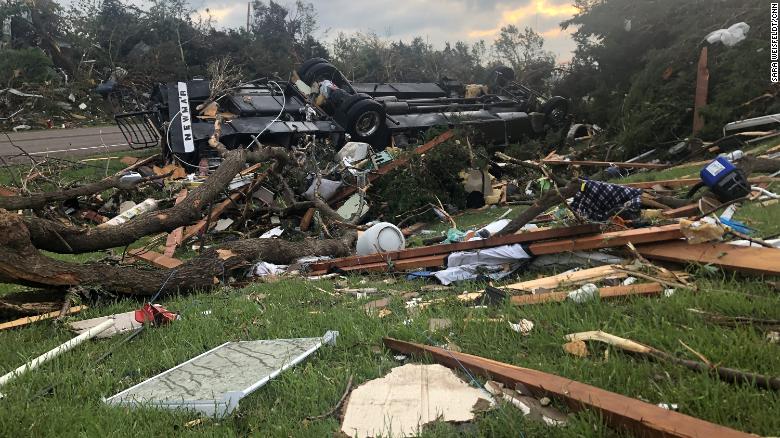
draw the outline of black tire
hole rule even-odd
[[[336,84],[340,84],[340,74],[337,68],[333,65],[327,62],[313,64],[305,73],[304,76],[301,77],[307,85],[316,81],[319,82],[325,79],[330,80]]]
[[[297,71],[299,78],[303,79],[308,71],[315,65],[329,62],[323,58],[311,58],[300,65]]]
[[[390,142],[390,132],[386,124],[386,115],[384,107],[378,102],[372,99],[363,99],[355,102],[344,115],[342,126],[351,137],[352,141],[366,142],[378,148],[383,148],[388,146]]]
[[[490,70],[486,83],[491,87],[491,92],[493,87],[504,87],[510,82],[514,81],[516,77],[513,69],[509,67],[501,65],[498,65]]]
[[[371,99],[370,95],[363,93],[359,93],[357,94],[351,95],[345,99],[341,104],[338,109],[341,113],[346,115],[351,107],[356,103],[363,100]]]
[[[542,106],[542,111],[545,115],[546,123],[554,128],[559,128],[565,124],[569,113],[569,100],[560,96],[554,96],[545,102]]]

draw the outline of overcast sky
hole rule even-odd
[[[517,1],[481,0],[309,0],[317,10],[319,27],[318,36],[331,40],[340,32],[372,31],[383,37],[407,41],[416,36],[422,36],[439,48],[444,42],[462,40],[472,43],[481,39],[491,44],[501,26],[514,24],[520,27],[529,26],[544,36],[546,49],[555,53],[559,61],[569,61],[574,44],[568,32],[561,31],[559,23],[577,13],[570,0],[521,0]],[[216,28],[246,26],[247,1],[238,0],[191,0],[191,5],[204,15],[207,9],[216,22]],[[277,0],[282,4],[294,7],[294,0]]]

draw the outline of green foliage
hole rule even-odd
[[[4,87],[17,85],[22,82],[29,83],[42,83],[51,79],[55,76],[52,69],[53,65],[51,60],[40,49],[34,48],[27,48],[16,50],[11,49],[3,51],[3,56],[0,56],[0,83]]]
[[[637,2],[629,0],[586,1],[578,2],[581,12],[570,20],[563,23],[563,27],[580,26],[574,34],[577,47],[569,72],[556,91],[572,98],[578,117],[608,128],[621,144],[626,155],[631,155],[662,143],[691,135],[698,56],[708,33],[740,21],[746,21],[751,27],[746,40],[731,48],[719,44],[709,45],[709,104],[704,110],[705,128],[699,135],[707,140],[720,137],[723,124],[734,119],[762,114],[771,109],[772,99],[762,101],[759,105],[741,105],[747,101],[766,92],[768,85],[766,42],[768,38],[767,3],[758,0],[713,2],[704,0]]]
[[[422,156],[411,156],[407,165],[401,167],[379,179],[373,191],[385,207],[383,211],[392,222],[396,216],[424,206],[430,203],[438,205],[437,197],[443,204],[450,204],[462,209],[465,205],[466,195],[459,173],[471,167],[471,154],[465,142],[448,141],[439,145]],[[485,164],[475,160],[473,166],[478,167]],[[478,149],[474,154],[479,155]]]
[[[333,61],[351,81],[380,82],[404,81],[417,82],[437,80],[445,76],[468,82],[481,82],[484,75],[484,69],[481,62],[486,50],[484,42],[478,42],[472,45],[459,41],[453,44],[445,43],[443,49],[437,50],[421,37],[416,37],[409,42],[384,40],[374,33],[356,33],[349,35],[340,32],[333,43]]]

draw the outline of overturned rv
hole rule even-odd
[[[211,154],[207,143],[214,130],[215,102],[224,121],[220,139],[228,148],[251,146],[254,142],[291,146],[301,143],[306,136],[315,136],[338,147],[350,140],[368,143],[379,150],[392,144],[399,146],[416,143],[425,131],[436,126],[471,125],[488,144],[503,145],[543,134],[549,129],[559,129],[568,121],[568,101],[561,97],[547,98],[514,81],[514,72],[507,68],[494,69],[490,86],[481,86],[478,93],[470,92],[460,83],[446,79],[438,83],[350,83],[336,67],[323,58],[314,58],[303,63],[287,82],[262,79],[245,83],[219,96],[212,96],[209,80],[202,79],[155,85],[147,111],[121,114],[115,118],[131,147],[161,145],[164,153],[187,163],[195,163]]]

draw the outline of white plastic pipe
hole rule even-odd
[[[115,320],[112,318],[94,327],[74,338],[47,352],[1,377],[0,378],[0,386],[2,386],[14,378],[28,371],[36,368],[42,364],[73,348],[81,343],[94,337],[114,325]]]
[[[752,186],[750,191],[758,191],[764,195],[762,196],[766,196],[773,199],[780,199],[780,197],[776,194],[758,186]]]

